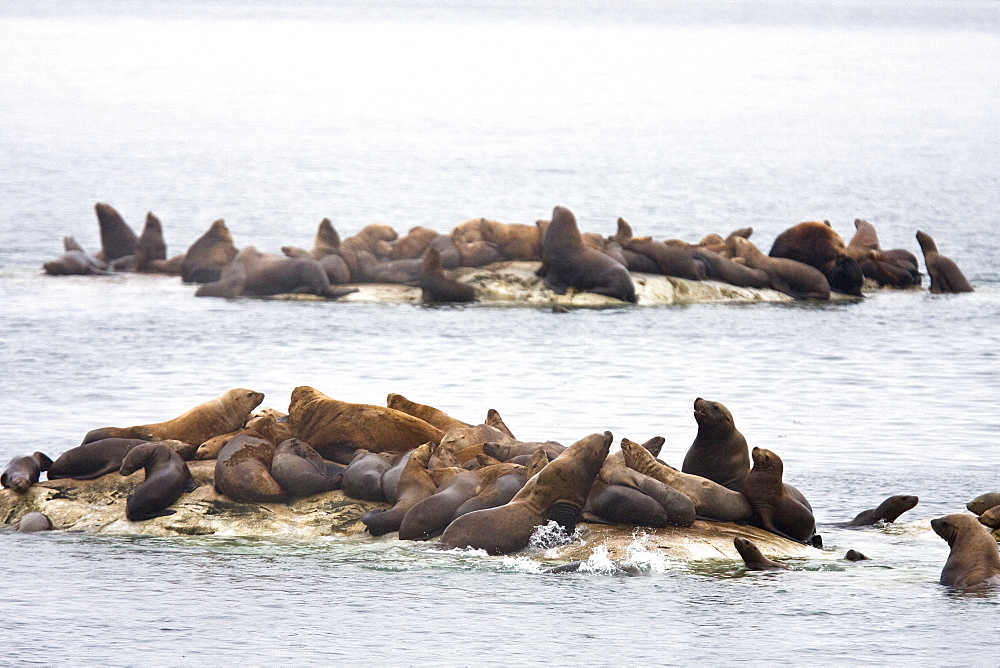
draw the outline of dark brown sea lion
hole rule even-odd
[[[99,223],[102,251],[102,259],[107,262],[111,262],[119,258],[135,254],[137,238],[134,232],[125,222],[119,213],[110,205],[103,203],[96,203],[95,210]]]
[[[795,260],[767,256],[748,240],[742,237],[735,237],[733,241],[735,256],[742,259],[748,267],[763,270],[768,274],[772,288],[798,299],[820,299],[825,300],[830,298],[830,288],[829,281],[823,273],[814,267]]]
[[[21,517],[15,526],[18,532],[29,533],[51,530],[55,528],[50,518],[46,515],[37,511],[33,511],[27,513]]]
[[[750,540],[742,537],[736,537],[734,540],[734,545],[749,570],[786,570],[788,567],[773,561],[765,557],[757,545]]]
[[[622,244],[622,248],[649,257],[654,263],[657,269],[656,273],[674,277],[692,280],[704,280],[709,277],[706,262],[699,258],[691,247],[683,246],[675,246],[652,240],[648,237],[633,237]]]
[[[387,501],[382,486],[382,477],[391,466],[391,462],[387,456],[362,450],[358,450],[345,470],[342,483],[342,490],[345,496],[356,499],[379,502]]]
[[[543,469],[550,461],[543,451],[538,451],[524,462],[516,465],[511,471],[507,472],[503,469],[493,469],[491,474],[480,483],[475,495],[460,505],[455,511],[452,517],[452,521],[462,515],[478,510],[482,510],[502,506],[509,502],[524,486],[526,482]]]
[[[160,271],[167,257],[167,249],[163,234],[161,221],[151,212],[147,212],[145,223],[142,231],[137,240],[134,255],[134,266],[136,272],[149,272]]]
[[[475,289],[471,285],[445,275],[440,254],[435,248],[429,248],[425,253],[421,265],[418,284],[422,292],[422,302],[427,303],[440,303],[455,302],[460,303],[476,301]]]
[[[501,507],[471,512],[457,518],[449,524],[441,538],[441,545],[450,548],[469,548],[482,549],[493,555],[515,552],[525,548],[536,528],[551,520],[555,521],[567,532],[573,532],[592,485],[609,451],[613,438],[610,432],[588,436],[576,442],[526,483],[510,502]]]
[[[471,267],[480,267],[501,261],[505,258],[500,251],[493,245],[481,240],[469,241],[457,231],[453,231],[452,240],[460,258],[460,266]]]
[[[391,393],[387,395],[387,407],[403,412],[420,419],[444,432],[457,428],[472,426],[456,419],[434,407],[414,402],[399,394]]]
[[[270,470],[276,447],[271,441],[248,435],[241,435],[234,438],[224,446],[216,459],[214,485],[217,492],[226,496],[235,501],[255,503],[286,503],[290,496],[271,475]]]
[[[770,278],[765,271],[753,268],[708,249],[698,249],[693,251],[696,260],[700,260],[706,269],[706,278],[710,280],[716,280],[740,287],[765,288],[770,286]]]
[[[381,259],[366,250],[356,250],[355,255],[355,264],[352,268],[352,281],[360,283],[371,283],[417,285],[419,281],[422,264],[422,260],[389,260]]]
[[[242,272],[234,272],[242,278],[237,294],[252,296],[265,296],[294,293],[309,294],[330,298],[337,298],[357,291],[356,288],[332,288],[326,272],[317,260],[310,257],[288,257],[271,254],[261,253],[251,245],[240,250],[232,263],[242,267]],[[230,297],[235,296],[229,288],[231,278],[225,275],[219,279],[228,287],[222,294],[216,294],[213,288],[214,283],[205,284],[196,292],[196,296],[219,296]]]
[[[652,454],[640,445],[623,438],[621,445],[625,461],[628,467],[653,478],[675,489],[691,500],[698,518],[718,521],[745,522],[752,516],[753,509],[746,497],[709,479],[679,471],[655,459]]]
[[[47,476],[49,480],[68,478],[83,480],[95,479],[109,473],[119,470],[123,461],[131,449],[150,442],[142,439],[106,438],[85,443],[64,452],[48,467]]]
[[[398,500],[397,492],[400,478],[406,465],[415,450],[415,448],[404,453],[396,454],[389,459],[390,465],[381,477],[381,486],[384,497],[391,504],[395,504]]]
[[[565,294],[568,288],[609,296],[634,304],[637,300],[634,285],[628,270],[619,262],[598,251],[583,245],[575,217],[569,209],[557,205],[553,212],[552,221],[546,230],[542,242],[542,264],[537,273],[544,279],[546,287],[559,294]]]
[[[743,492],[753,507],[753,516],[750,524],[798,542],[809,543],[815,534],[815,521],[812,511],[789,491],[782,481],[783,463],[776,454],[766,449],[754,447],[752,453],[753,467],[745,479]]]
[[[93,430],[84,437],[83,444],[105,438],[140,438],[146,440],[166,440],[171,439],[198,446],[212,437],[239,429],[244,425],[255,407],[263,400],[264,394],[242,388],[233,388],[215,398],[198,405],[175,418],[162,422],[123,428],[107,427]]]
[[[53,463],[48,456],[40,452],[35,452],[29,456],[16,457],[10,460],[6,468],[0,476],[0,486],[8,488],[17,493],[24,493],[34,484],[39,481],[40,473],[48,470]]]
[[[294,436],[308,443],[327,459],[326,450],[341,448],[363,449],[373,452],[404,452],[427,442],[439,443],[443,433],[440,429],[408,414],[386,407],[346,402],[333,399],[312,387],[301,386],[294,389],[291,395],[288,418]]]
[[[931,520],[932,529],[949,544],[951,551],[940,575],[940,583],[947,586],[964,588],[988,585],[1000,585],[1000,555],[996,541],[986,528],[970,515],[960,514],[951,514]]]
[[[845,555],[844,559],[850,561],[855,562],[859,561],[870,560],[870,558],[860,552],[853,549],[849,549]]]
[[[331,284],[341,284],[350,282],[351,278],[350,270],[346,262],[339,254],[340,242],[339,236],[328,218],[324,218],[319,225],[312,249],[308,251],[292,246],[283,246],[282,251],[286,256],[295,258],[310,257],[318,261],[325,271]]]
[[[721,403],[697,398],[694,402],[694,417],[698,425],[698,431],[694,441],[686,453],[682,466],[682,472],[707,478],[735,491],[742,491],[742,485],[751,467],[748,445],[744,436],[735,426],[734,418],[729,410]]]
[[[375,510],[364,514],[361,519],[371,535],[378,536],[398,530],[407,512],[420,501],[431,496],[436,491],[437,486],[427,469],[427,465],[434,444],[426,443],[415,449],[407,461],[400,477],[397,489],[397,501],[390,510]]]
[[[177,501],[183,493],[193,491],[197,486],[186,463],[173,449],[162,443],[146,443],[131,449],[124,459],[119,471],[122,476],[129,476],[140,468],[145,469],[145,480],[126,499],[126,517],[131,521],[145,520],[174,513],[165,509]]]
[[[980,515],[993,507],[1000,505],[1000,492],[991,492],[978,496],[966,504],[967,509],[971,512]]]
[[[219,280],[224,268],[228,266],[237,255],[238,250],[234,244],[232,236],[223,219],[218,219],[212,223],[209,229],[188,248],[181,264],[181,278],[186,283],[211,283]]]
[[[273,478],[290,496],[296,498],[314,495],[342,488],[344,467],[326,461],[309,445],[297,439],[288,439],[278,445],[272,459],[270,471]]]
[[[825,275],[832,289],[849,295],[860,296],[864,281],[864,274],[858,262],[848,253],[844,241],[830,225],[822,222],[804,222],[787,229],[776,238],[769,253],[771,257],[795,260],[816,268]]]
[[[888,285],[899,288],[920,284],[921,280],[916,259],[910,252],[898,248],[887,252],[881,249],[876,230],[872,224],[862,219],[855,219],[856,232],[847,246],[847,252],[860,264],[865,276],[876,281],[881,285]]]
[[[585,521],[646,527],[665,527],[673,524],[670,515],[662,505],[649,495],[634,488],[621,485],[608,485],[599,479],[594,482],[585,507],[582,519]]]
[[[954,261],[940,253],[933,238],[925,232],[917,231],[916,237],[924,256],[925,265],[931,281],[929,289],[933,293],[960,293],[973,292],[974,289]]]
[[[622,248],[622,255],[625,260],[624,264],[630,271],[656,274],[661,273],[658,263],[649,256],[639,252],[631,250],[627,247],[627,242],[634,237],[632,228],[626,220],[619,217],[617,223],[617,230],[616,234],[608,238],[616,243]]]
[[[847,525],[853,527],[870,526],[880,522],[890,523],[895,521],[900,515],[916,506],[919,500],[916,495],[894,495],[886,499],[875,508],[862,511]]]

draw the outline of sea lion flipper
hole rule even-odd
[[[185,493],[189,493],[195,491],[200,485],[196,482],[194,478],[192,477],[186,482],[183,490]]]

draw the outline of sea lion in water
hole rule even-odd
[[[857,261],[849,254],[843,239],[828,223],[811,221],[797,224],[777,236],[768,255],[774,258],[784,258],[794,260],[816,268],[825,275],[832,289],[849,295],[860,296],[864,281],[864,273]]]
[[[48,468],[47,475],[49,480],[68,478],[83,480],[95,479],[109,473],[119,470],[127,454],[135,447],[150,442],[142,439],[107,438],[85,443],[70,449],[60,455]]]
[[[220,452],[216,461],[214,479],[214,486],[217,492],[226,496],[235,501],[257,503],[286,503],[290,496],[271,475],[270,470],[276,446],[268,440],[248,435],[234,437]]]
[[[949,544],[951,551],[941,573],[940,584],[955,587],[971,587],[985,585],[1000,585],[1000,555],[996,541],[986,528],[970,515],[960,514],[951,514],[931,520],[932,529]]]
[[[468,427],[472,425],[456,419],[434,407],[414,402],[399,394],[391,393],[387,395],[387,407],[406,413],[420,419],[445,432],[455,428]]]
[[[754,447],[752,453],[753,467],[745,480],[743,492],[753,507],[752,525],[801,543],[809,543],[815,533],[815,521],[812,511],[789,491],[782,481],[783,464],[779,456],[766,449]]]
[[[847,525],[853,527],[870,526],[879,522],[891,523],[895,521],[900,515],[916,506],[919,500],[916,495],[894,495],[886,499],[875,508],[862,511]]]
[[[238,253],[231,234],[225,224],[224,219],[218,219],[212,223],[209,229],[188,248],[181,264],[181,276],[184,283],[210,283],[220,280],[223,269],[229,265]]]
[[[329,458],[325,450],[341,448],[363,449],[373,452],[405,452],[427,442],[439,443],[443,433],[440,429],[408,414],[386,407],[346,402],[333,399],[312,387],[300,386],[293,390],[289,407],[289,420],[294,436],[308,443],[322,455]]]
[[[119,471],[122,476],[129,476],[140,468],[145,469],[145,479],[126,499],[126,517],[131,521],[145,520],[173,513],[165,510],[177,501],[183,493],[193,491],[197,486],[185,461],[170,447],[161,443],[147,443],[134,447],[124,459]]]
[[[573,532],[592,485],[609,451],[613,438],[610,432],[588,436],[576,442],[526,483],[510,502],[501,507],[471,512],[457,518],[449,524],[441,538],[441,545],[450,548],[466,548],[483,549],[490,554],[504,554],[518,551],[526,547],[536,527],[554,519],[567,532]]]
[[[0,476],[0,486],[8,488],[17,493],[25,493],[31,486],[39,481],[40,473],[48,470],[53,463],[48,456],[40,452],[35,452],[31,455],[12,458],[3,472]]]
[[[344,468],[325,460],[309,445],[297,439],[288,439],[278,444],[272,459],[270,471],[273,478],[292,497],[304,497],[342,488]]]
[[[916,237],[924,256],[925,265],[931,281],[929,289],[931,293],[960,293],[973,292],[974,289],[954,261],[940,253],[933,238],[925,232],[917,231]]]
[[[440,253],[434,248],[428,248],[424,255],[421,266],[418,284],[422,292],[422,299],[423,303],[471,302],[476,300],[475,290],[471,285],[445,275]]]
[[[50,518],[46,515],[37,511],[31,511],[22,516],[15,526],[17,532],[30,533],[51,530],[55,528]]]
[[[119,258],[135,254],[137,238],[134,232],[125,222],[119,213],[111,206],[105,203],[96,203],[95,210],[99,224],[103,258],[107,262],[111,262]]]
[[[719,521],[744,522],[750,518],[753,512],[752,507],[746,497],[709,479],[679,471],[656,460],[654,456],[640,445],[624,438],[621,444],[624,460],[628,467],[653,478],[675,489],[691,500],[698,518]]]
[[[765,271],[769,277],[772,288],[798,299],[817,299],[826,300],[830,298],[830,285],[826,276],[816,268],[795,260],[767,256],[747,239],[742,237],[734,237],[733,242],[735,257],[741,258],[747,266]]]
[[[243,388],[233,388],[215,398],[198,405],[175,418],[162,422],[123,428],[108,427],[93,430],[86,435],[83,444],[105,438],[138,438],[146,440],[177,440],[197,446],[215,436],[240,429],[245,423],[253,410],[263,400],[264,394]]]
[[[1000,505],[1000,492],[990,492],[979,496],[966,504],[967,509],[971,512],[980,515],[993,507]]]
[[[431,496],[436,491],[437,486],[427,469],[427,464],[434,444],[425,443],[414,450],[404,466],[397,488],[397,501],[390,510],[374,510],[364,514],[361,519],[371,535],[378,536],[398,530],[408,510],[422,500]]]
[[[735,491],[742,491],[742,485],[751,467],[748,445],[744,436],[735,426],[734,418],[729,410],[721,403],[697,398],[694,402],[694,417],[698,426],[698,431],[695,439],[685,455],[682,466],[682,472],[707,478]]]
[[[597,250],[584,246],[575,217],[569,209],[557,205],[553,211],[551,223],[545,231],[542,242],[542,264],[536,273],[544,279],[546,287],[558,294],[565,294],[568,288],[609,296],[634,304],[637,300],[634,285],[628,270],[625,266]]]
[[[855,562],[859,561],[870,560],[870,558],[860,552],[853,549],[849,549],[845,555],[844,559],[850,561]]]
[[[787,567],[779,563],[773,561],[765,557],[757,545],[750,540],[742,537],[736,537],[734,540],[734,545],[749,570],[786,570]]]

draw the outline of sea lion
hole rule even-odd
[[[853,549],[849,549],[845,555],[844,559],[850,561],[855,562],[859,561],[870,560],[870,558],[860,552]]]
[[[19,494],[27,492],[31,486],[39,481],[40,473],[48,470],[53,463],[51,459],[43,453],[35,451],[32,455],[12,458],[8,463],[7,467],[0,476],[0,486],[7,488]]]
[[[422,500],[435,493],[437,486],[427,469],[427,464],[433,447],[433,443],[425,443],[415,449],[404,466],[397,488],[397,501],[390,510],[374,510],[364,514],[361,519],[371,535],[378,536],[398,530],[408,510]]]
[[[622,576],[635,576],[643,574],[643,570],[636,566],[620,560],[616,560],[610,561],[607,565],[603,565],[596,567],[591,566],[589,561],[580,561],[578,560],[547,569],[543,573],[550,574],[595,573],[603,575]]]
[[[309,445],[297,439],[288,439],[278,444],[272,459],[270,471],[273,478],[291,497],[303,497],[338,489],[342,487],[344,468],[325,460]]]
[[[252,414],[244,427],[211,438],[201,444],[197,447],[194,459],[202,460],[215,459],[223,447],[233,438],[241,434],[248,434],[268,440],[274,444],[279,444],[291,437],[291,431],[287,423],[277,421],[285,417],[285,414],[272,408],[264,408]]]
[[[890,523],[895,521],[900,515],[916,506],[919,500],[916,495],[894,495],[886,499],[875,508],[863,511],[856,516],[847,526],[855,527],[870,526],[880,522]]]
[[[421,258],[429,247],[432,240],[440,235],[437,231],[421,226],[414,226],[408,232],[391,243],[391,252],[389,258],[393,260]]]
[[[568,288],[609,296],[631,303],[637,303],[635,288],[628,270],[625,266],[600,252],[583,245],[575,217],[569,209],[557,205],[553,212],[552,221],[546,230],[542,242],[542,264],[536,273],[544,279],[545,286],[558,294],[565,294]]]
[[[391,243],[397,239],[398,234],[392,227],[382,224],[371,224],[364,227],[356,234],[343,240],[340,244],[337,252],[344,260],[349,267],[352,281],[357,282],[364,280],[363,276],[365,273],[362,267],[362,259],[358,254],[369,253],[376,261],[389,258],[392,253]]]
[[[388,469],[382,474],[380,482],[383,494],[387,502],[394,505],[398,500],[397,492],[400,478],[409,459],[415,450],[413,449],[404,453],[394,455],[389,459],[390,465]]]
[[[566,532],[572,533],[585,504],[591,487],[609,451],[613,438],[611,431],[587,436],[573,444],[526,483],[510,502],[501,507],[471,512],[458,517],[447,526],[439,543],[446,548],[467,548],[482,549],[493,555],[515,552],[526,547],[536,527],[554,519]]]
[[[748,267],[763,270],[769,275],[771,288],[799,299],[817,299],[826,300],[830,298],[830,285],[826,276],[816,268],[795,260],[767,256],[747,239],[742,237],[735,237],[733,241],[735,257],[741,258]]]
[[[660,273],[660,268],[656,261],[647,255],[636,251],[630,250],[627,246],[627,242],[633,238],[633,230],[627,221],[620,217],[617,219],[617,233],[608,238],[619,245],[622,249],[622,255],[625,260],[624,264],[630,272],[637,272],[657,274]]]
[[[757,545],[750,540],[742,537],[734,537],[734,545],[749,570],[786,570],[787,566],[775,562],[765,557]]]
[[[844,241],[829,224],[812,221],[797,224],[777,236],[769,253],[771,257],[795,260],[816,268],[826,276],[831,289],[850,295],[861,296],[864,279],[863,271],[858,263],[848,252]]]
[[[704,265],[707,279],[719,281],[740,287],[765,288],[770,287],[770,278],[765,271],[749,267],[742,263],[734,261],[726,256],[711,250],[699,248],[693,251],[694,258]]]
[[[476,301],[475,289],[471,285],[445,275],[440,253],[434,248],[428,248],[424,255],[421,265],[418,284],[421,289],[423,303],[438,303],[453,302],[460,303]]]
[[[917,231],[916,237],[924,256],[924,261],[931,281],[929,289],[931,293],[940,294],[973,292],[974,289],[954,261],[940,253],[933,238],[925,232]]]
[[[789,491],[782,481],[783,464],[779,456],[767,449],[754,447],[752,451],[753,467],[745,479],[743,492],[754,509],[750,524],[795,541],[808,544],[816,533],[815,521],[812,511]]]
[[[1000,505],[1000,492],[990,492],[979,496],[966,504],[966,508],[971,512],[980,515],[993,507]]]
[[[748,445],[744,436],[735,426],[734,418],[729,410],[719,402],[709,401],[699,397],[694,402],[694,417],[698,426],[698,431],[695,439],[685,455],[682,466],[682,472],[707,478],[735,491],[742,491],[743,482],[751,467]]]
[[[523,463],[518,463],[510,472],[504,472],[504,469],[493,469],[494,473],[483,480],[477,489],[475,495],[460,505],[455,511],[451,519],[452,521],[462,515],[475,511],[502,506],[509,502],[524,486],[526,482],[543,469],[550,461],[543,451],[537,451]],[[511,461],[503,464],[513,464]]]
[[[32,511],[23,515],[15,525],[16,531],[24,533],[30,533],[51,530],[55,528],[50,518],[46,515],[37,511]]]
[[[660,462],[642,446],[627,439],[623,439],[621,445],[625,463],[631,468],[671,487],[680,492],[691,500],[698,518],[718,521],[745,522],[752,516],[753,509],[746,497],[709,479],[685,473]]]
[[[350,282],[351,278],[350,269],[344,259],[339,255],[340,239],[329,218],[324,218],[319,225],[311,251],[291,246],[283,246],[282,251],[286,256],[294,258],[309,257],[318,261],[325,271],[331,284],[341,284]]]
[[[289,422],[294,436],[308,443],[326,458],[328,449],[345,448],[365,449],[371,452],[404,452],[427,442],[439,443],[443,434],[441,430],[415,417],[394,409],[372,405],[346,402],[333,399],[312,387],[300,386],[293,390],[289,407]]]
[[[454,418],[434,407],[414,402],[399,394],[391,393],[387,395],[387,407],[403,412],[420,419],[444,432],[456,428],[472,426]]]
[[[554,441],[540,442],[523,442],[519,441],[502,443],[493,441],[483,443],[483,453],[497,459],[502,462],[510,461],[518,456],[531,455],[537,450],[543,450],[551,461],[565,451],[566,447]]]
[[[143,229],[136,242],[134,254],[134,270],[140,272],[146,272],[161,271],[162,263],[166,261],[167,249],[163,236],[162,223],[152,212],[147,212]]]
[[[989,509],[980,515],[978,519],[981,524],[988,527],[993,530],[1000,529],[1000,506],[996,506]]]
[[[205,284],[196,292],[196,296],[214,296],[231,297],[240,295],[255,296],[269,296],[279,294],[311,294],[328,298],[337,298],[357,291],[357,288],[335,288],[331,286],[327,273],[317,260],[310,257],[288,257],[259,252],[254,246],[247,246],[239,251],[231,263],[239,266],[219,277],[221,286],[211,283]]]
[[[494,442],[500,444],[513,444],[517,441],[509,435],[509,431],[501,430],[489,422],[494,419],[499,420],[499,415],[496,411],[491,409],[486,422],[478,425],[456,428],[450,430],[442,436],[440,444],[443,449],[455,453],[472,446],[489,442]],[[500,419],[500,424],[506,428]]]
[[[95,210],[99,223],[102,251],[102,259],[107,262],[111,262],[119,258],[135,254],[137,238],[134,232],[125,222],[119,213],[111,206],[105,203],[96,203]]]
[[[916,259],[909,251],[898,249],[887,251],[881,249],[876,230],[872,224],[862,219],[855,219],[855,234],[847,245],[847,253],[859,262],[865,276],[876,281],[881,285],[889,285],[893,287],[902,288],[920,284],[921,280]]]
[[[986,528],[969,515],[961,514],[951,514],[931,520],[932,529],[949,544],[951,551],[940,575],[940,584],[948,586],[965,588],[986,585],[1000,585],[1000,555],[996,541]]]
[[[649,257],[655,265],[658,274],[691,280],[704,280],[709,277],[707,265],[690,247],[674,246],[655,241],[648,237],[634,237],[621,244],[622,248]]]
[[[660,503],[647,494],[634,488],[621,485],[608,485],[599,479],[594,482],[583,513],[583,520],[585,521],[646,527],[665,527],[673,524],[670,515]]]
[[[55,276],[62,275],[107,275],[111,273],[107,269],[105,264],[82,250],[68,250],[58,258],[44,263],[42,268],[47,274]]]
[[[224,268],[228,266],[237,255],[238,250],[234,244],[232,236],[223,219],[218,219],[212,223],[209,229],[188,248],[181,264],[181,276],[184,283],[208,283],[219,281]]]
[[[126,518],[131,521],[140,521],[174,513],[166,509],[177,501],[183,493],[193,491],[197,486],[186,463],[173,449],[162,443],[145,443],[130,450],[124,459],[119,471],[122,476],[129,476],[140,468],[145,469],[145,479],[126,499]]]
[[[391,462],[387,456],[362,450],[358,450],[344,472],[342,484],[342,490],[345,496],[356,499],[377,502],[387,502],[381,483],[383,475],[391,466]]]
[[[290,496],[271,475],[270,470],[276,447],[271,441],[249,435],[241,435],[234,438],[222,448],[217,458],[215,468],[214,486],[217,492],[226,496],[235,501],[255,503],[286,503]]]
[[[65,451],[48,467],[47,476],[49,480],[68,478],[80,480],[91,480],[120,469],[123,461],[131,449],[150,442],[142,439],[106,438],[85,443]]]
[[[433,450],[431,457],[428,464],[428,469],[459,468],[463,465],[457,458],[455,454],[445,450],[437,445]]]

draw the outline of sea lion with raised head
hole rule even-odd
[[[931,293],[939,294],[974,292],[973,287],[953,260],[939,252],[935,241],[930,235],[922,231],[917,231],[916,237],[924,256],[925,265],[931,281],[929,289]]]
[[[783,471],[783,464],[779,456],[767,449],[754,447],[752,451],[753,467],[744,481],[743,493],[750,502],[754,511],[750,523],[755,526],[795,541],[808,544],[816,533],[815,521],[812,511],[793,494],[782,481]]]
[[[734,540],[734,545],[749,570],[786,570],[788,567],[769,559],[765,556],[757,545],[750,540],[742,537],[736,537]]]
[[[860,265],[865,276],[876,281],[881,285],[889,285],[893,287],[902,288],[920,284],[921,278],[915,256],[903,249],[895,249],[884,252],[881,248],[877,233],[873,225],[862,219],[855,219],[855,234],[847,245],[847,251]]]
[[[407,512],[420,501],[431,496],[438,487],[426,467],[434,444],[425,443],[415,449],[404,466],[396,491],[397,501],[390,510],[374,510],[364,514],[361,519],[371,535],[378,536],[398,530]]]
[[[463,303],[476,301],[475,289],[469,284],[445,275],[440,253],[434,248],[428,248],[424,255],[421,265],[418,284],[421,289],[423,303]]]
[[[145,479],[126,499],[126,517],[131,521],[140,521],[174,513],[166,509],[177,501],[183,493],[193,491],[197,486],[186,463],[173,449],[162,443],[147,443],[134,447],[125,457],[119,471],[122,476],[129,476],[140,468],[145,469]]]
[[[980,515],[978,519],[980,523],[992,530],[1000,529],[1000,506],[995,506],[989,509]]]
[[[273,478],[290,496],[296,498],[310,496],[342,488],[344,467],[325,460],[309,445],[297,439],[283,440],[277,447],[272,459],[270,471]]]
[[[853,549],[849,549],[845,555],[844,559],[848,561],[855,562],[859,561],[870,560],[870,558],[858,551]]]
[[[439,443],[444,434],[441,430],[411,415],[386,407],[346,402],[330,398],[315,388],[301,386],[294,389],[291,395],[288,419],[294,436],[308,443],[323,456],[329,458],[325,450],[339,448],[362,449],[372,452],[405,452],[427,442]]]
[[[525,548],[536,528],[551,520],[557,522],[565,531],[572,533],[584,507],[592,485],[609,451],[613,439],[611,431],[588,436],[576,442],[529,480],[510,502],[501,507],[471,512],[460,516],[450,523],[441,537],[441,545],[450,548],[467,548],[482,549],[493,555],[515,552]]]
[[[747,239],[742,237],[733,238],[734,256],[742,259],[746,266],[765,271],[769,275],[771,288],[789,295],[797,299],[829,299],[831,291],[828,279],[819,269],[795,260],[767,256]]]
[[[682,466],[682,472],[707,478],[735,491],[742,491],[743,482],[751,467],[748,445],[744,436],[735,426],[734,418],[729,410],[719,402],[706,400],[699,397],[694,402],[694,417],[698,426],[698,431],[695,439],[685,455]]]
[[[403,412],[420,419],[444,432],[457,428],[472,426],[456,419],[434,407],[414,402],[399,394],[391,393],[387,395],[387,407]]]
[[[889,523],[893,522],[903,513],[913,508],[918,504],[919,498],[914,495],[894,495],[881,502],[876,508],[864,510],[846,525],[852,527],[871,526],[879,522]]]
[[[137,238],[133,230],[127,224],[117,210],[105,203],[96,203],[95,210],[99,225],[102,250],[102,259],[109,263],[119,258],[135,254]]]
[[[931,520],[932,529],[949,544],[951,551],[940,575],[940,583],[947,586],[964,588],[988,585],[1000,585],[1000,554],[997,542],[985,527],[970,515],[960,514],[951,514]]]
[[[187,249],[181,264],[181,276],[184,283],[211,283],[219,280],[224,268],[228,266],[237,255],[238,250],[234,244],[232,236],[223,219],[218,219],[212,223],[208,230]]]
[[[556,206],[553,212],[551,223],[545,231],[542,241],[542,264],[536,273],[544,279],[545,286],[557,294],[565,294],[568,288],[609,296],[627,302],[635,303],[637,299],[634,284],[627,268],[619,262],[601,252],[584,246],[574,214],[566,207]]]
[[[53,462],[46,454],[36,451],[32,455],[12,458],[3,472],[0,476],[0,486],[7,488],[19,494],[27,492],[31,486],[39,481],[40,473],[47,471]]]
[[[770,257],[795,260],[816,268],[825,275],[832,289],[849,295],[860,296],[864,281],[863,271],[859,264],[848,252],[843,239],[828,223],[811,221],[797,224],[777,236],[769,253]]]
[[[147,212],[143,229],[137,240],[134,255],[134,270],[140,272],[160,272],[167,258],[167,249],[163,234],[161,221],[151,212]]]

